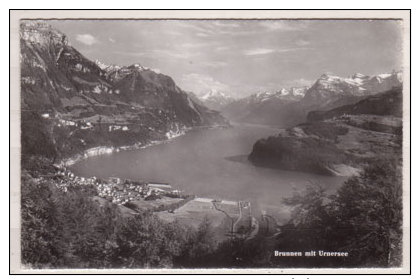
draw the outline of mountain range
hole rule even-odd
[[[329,74],[324,74],[310,87],[295,87],[288,89],[284,89],[274,92],[261,92],[232,102],[221,108],[222,113],[233,121],[254,123],[281,126],[292,126],[304,121],[308,112],[315,110],[327,110],[344,105],[353,104],[368,96],[391,89],[395,87],[401,87],[402,83],[402,72],[394,72],[389,74],[383,74],[372,76],[357,74],[347,78],[340,77]]]
[[[241,99],[239,99],[228,104],[221,109],[222,113],[228,118],[237,122],[243,122],[274,125],[279,124],[282,122],[289,122],[289,116],[292,115],[294,119],[295,113],[290,114],[285,111],[289,105],[299,102],[304,97],[308,87],[294,87],[289,89],[284,89],[274,92],[260,92]]]
[[[22,154],[38,154],[57,157],[69,156],[95,146],[123,146],[165,138],[168,133],[177,133],[194,126],[225,125],[226,121],[219,113],[197,103],[185,92],[176,85],[172,78],[136,63],[128,66],[106,65],[98,61],[90,61],[69,44],[66,35],[42,21],[22,21],[20,26],[21,68],[22,147]]]
[[[139,144],[145,144],[153,140],[162,140],[196,126],[227,125],[227,121],[217,110],[230,119],[237,121],[283,126],[292,129],[288,135],[300,135],[301,127],[295,125],[306,122],[307,131],[317,130],[316,125],[322,131],[335,118],[340,118],[345,114],[354,115],[351,123],[374,129],[383,129],[397,133],[400,127],[386,124],[378,120],[359,120],[366,115],[384,115],[390,119],[401,115],[401,99],[395,90],[401,90],[402,82],[402,74],[398,72],[373,76],[357,74],[347,78],[324,74],[310,87],[296,87],[270,92],[262,92],[240,99],[235,100],[226,93],[212,90],[198,98],[193,93],[184,91],[176,85],[171,77],[137,63],[128,66],[108,65],[99,61],[91,61],[70,45],[66,36],[43,21],[22,21],[20,30],[21,68],[22,155],[41,155],[55,158],[65,158],[94,147],[103,146],[118,147]],[[258,162],[258,146],[265,146],[259,141],[250,157],[253,162]],[[302,141],[296,137],[296,142]]]
[[[327,109],[338,104],[343,105],[348,102],[353,102],[358,99],[374,94],[392,89],[394,87],[400,87],[402,84],[402,72],[394,72],[389,74],[381,74],[373,76],[368,76],[358,73],[350,77],[345,78],[329,74],[324,74],[310,87],[302,100],[302,104],[307,107],[316,106]]]

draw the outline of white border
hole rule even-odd
[[[41,10],[35,11],[22,11],[11,11],[10,26],[10,73],[11,77],[10,92],[10,120],[11,130],[10,137],[11,141],[10,145],[11,199],[10,225],[11,247],[10,253],[11,263],[10,269],[11,273],[49,273],[53,274],[62,273],[73,273],[77,274],[94,273],[125,273],[132,274],[140,273],[144,274],[211,273],[217,274],[238,273],[257,274],[261,273],[274,274],[352,274],[356,273],[387,274],[409,273],[409,257],[410,253],[409,240],[410,222],[409,218],[410,198],[410,187],[409,182],[410,168],[410,129],[410,91],[410,15],[409,11],[373,10],[335,10],[331,11],[325,10],[247,10],[243,11],[227,10],[193,11],[195,10],[171,11],[165,10],[143,11],[124,10],[116,11],[93,10],[85,11],[70,11],[66,10],[54,11]],[[253,19],[258,18],[265,19],[270,18],[275,19],[284,18],[317,18],[321,19],[330,18],[402,18],[404,33],[403,54],[404,86],[404,111],[403,116],[404,126],[403,147],[404,185],[403,198],[404,212],[403,225],[404,231],[403,268],[377,269],[246,269],[140,269],[124,270],[120,269],[96,270],[71,269],[53,270],[24,270],[19,267],[20,251],[20,219],[19,208],[20,194],[19,190],[20,174],[20,113],[19,42],[19,22],[21,18],[70,18],[74,19],[81,18],[125,19],[130,18],[144,19],[167,18],[175,19],[198,18],[220,18]]]

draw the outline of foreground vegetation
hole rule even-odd
[[[175,223],[164,223],[147,211],[134,214],[129,217],[122,217],[121,207],[112,203],[98,203],[93,198],[96,193],[95,187],[69,187],[67,192],[59,190],[51,181],[45,180],[38,184],[39,179],[28,172],[24,172],[22,179],[21,205],[22,215],[22,262],[30,267],[37,268],[127,268],[160,267],[172,267],[174,258],[184,253],[184,249],[191,243],[197,243],[198,234],[186,228]]]
[[[22,228],[21,232],[23,264],[33,268],[119,268],[246,267],[377,267],[397,266],[401,264],[402,199],[401,171],[399,162],[389,162],[382,160],[367,167],[360,176],[351,177],[334,195],[329,195],[320,187],[312,187],[283,201],[293,208],[292,217],[276,237],[268,237],[260,233],[254,240],[231,239],[219,244],[214,240],[211,224],[206,220],[195,230],[175,222],[171,223],[163,222],[147,210],[124,218],[120,210],[121,206],[110,203],[100,204],[93,199],[96,194],[94,187],[74,187],[65,192],[57,189],[52,180],[38,178],[49,172],[48,167],[23,171],[21,193]],[[283,251],[304,251],[316,250],[349,252],[349,257],[344,258],[302,257],[274,257],[274,250]]]

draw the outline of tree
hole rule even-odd
[[[295,192],[292,197],[284,199],[285,204],[292,208],[290,221],[281,227],[281,234],[277,236],[277,242],[274,248],[280,251],[291,251],[302,252],[316,250],[327,250],[340,251],[337,242],[341,233],[335,230],[340,230],[338,225],[335,221],[335,216],[331,212],[331,202],[333,197],[328,195],[325,189],[319,185],[314,184],[307,187],[300,193]],[[272,262],[274,266],[289,267],[320,267],[318,266],[329,267],[344,265],[342,259],[330,259],[326,262],[324,258],[316,257],[286,257],[282,258],[272,257]]]
[[[46,183],[35,184],[28,175],[24,173],[22,177],[21,190],[21,255],[22,263],[31,267],[37,268],[44,267],[51,267],[55,266],[61,257],[60,250],[55,239],[55,235],[57,231],[55,225],[57,221],[54,215],[57,209],[55,205],[50,198],[53,193]]]
[[[214,238],[210,220],[206,215],[205,217],[196,230],[190,231],[185,231],[185,244],[180,255],[176,259],[176,265],[180,267],[205,267],[209,265],[209,256],[215,251],[216,245]]]
[[[56,197],[56,201],[58,208],[56,215],[58,222],[59,230],[56,236],[60,243],[63,247],[62,262],[63,267],[87,268],[108,267],[112,264],[112,249],[115,245],[115,239],[116,229],[119,224],[118,211],[115,205],[108,203],[101,205],[93,200],[91,195],[86,195],[86,189],[73,189],[71,187],[67,193],[61,193]]]
[[[179,256],[185,248],[187,232],[192,230],[175,223],[165,223],[149,212],[141,212],[134,216],[122,216],[119,206],[105,201],[99,203],[92,185],[77,186],[70,181],[66,181],[68,190],[64,192],[57,188],[55,179],[47,178],[33,177],[25,170],[22,175],[21,206],[22,227],[21,238],[22,263],[30,267],[41,268],[131,268],[154,267],[172,267],[174,258]]]
[[[282,232],[278,239],[277,248],[287,251],[305,251],[310,250],[341,251],[350,253],[348,258],[327,258],[317,257],[312,259],[305,257],[301,260],[283,258],[277,265],[305,266],[331,266],[378,267],[399,266],[401,262],[402,232],[402,188],[401,167],[395,162],[388,160],[379,160],[366,167],[360,175],[348,179],[335,195],[328,196],[322,188],[316,187],[310,187],[302,193],[287,199],[286,203],[293,207],[291,222],[282,227]]]
[[[124,219],[122,224],[118,231],[116,238],[117,247],[115,263],[116,267],[133,268],[166,267],[171,267],[173,263],[173,258],[181,253],[182,239],[179,229],[176,225],[164,223],[150,213],[146,212],[137,215],[131,218]]]
[[[349,179],[338,192],[334,202],[334,214],[336,215],[337,221],[342,226],[349,228],[349,233],[347,238],[343,243],[348,250],[357,256],[356,263],[368,266],[397,266],[401,264],[402,228],[402,172],[400,167],[393,161],[389,161],[381,160],[372,165],[366,167],[360,176]]]

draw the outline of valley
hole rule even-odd
[[[262,92],[240,99],[235,99],[220,91],[213,90],[199,97],[180,89],[171,78],[137,63],[128,66],[108,65],[98,60],[90,61],[68,44],[66,36],[44,22],[23,22],[21,27],[22,69],[22,143],[23,165],[30,165],[34,156],[46,156],[56,165],[67,165],[78,175],[86,178],[94,176],[104,179],[115,177],[140,181],[167,181],[192,195],[215,199],[226,199],[252,201],[258,212],[262,210],[284,221],[288,219],[288,210],[279,208],[278,200],[291,195],[294,188],[302,188],[309,183],[322,184],[328,189],[337,189],[345,177],[358,174],[368,161],[380,155],[392,157],[394,153],[401,153],[401,90],[376,93],[401,86],[401,73],[384,74],[370,77],[358,73],[346,79],[325,73],[311,86],[283,88],[275,92]]]
[[[275,84],[263,78],[269,72],[253,71],[271,62],[260,57],[266,55],[278,55],[308,48],[289,48],[282,50],[261,48],[234,52],[240,58],[236,70],[226,74],[227,62],[199,63],[193,59],[207,53],[196,53],[194,49],[205,44],[182,44],[170,47],[187,49],[190,53],[152,60],[155,56],[173,54],[154,47],[145,53],[141,48],[160,41],[155,37],[135,45],[135,51],[124,52],[119,58],[130,63],[118,65],[89,58],[71,44],[68,36],[43,20],[21,20],[20,26],[21,185],[23,257],[29,266],[91,268],[179,267],[246,266],[246,259],[256,266],[299,267],[307,263],[278,262],[270,253],[276,249],[321,249],[341,252],[349,247],[359,251],[357,239],[367,240],[363,247],[375,246],[360,257],[355,256],[348,261],[325,262],[314,260],[314,266],[359,266],[374,251],[381,254],[374,259],[381,265],[389,265],[390,258],[396,259],[400,246],[402,162],[403,136],[407,128],[403,124],[403,71],[367,75],[358,73],[346,77],[320,72],[313,81],[280,77]],[[77,34],[75,39],[88,55],[90,46],[103,47],[113,54],[116,41],[110,38],[95,41],[85,34]],[[170,76],[137,61],[172,64]],[[218,76],[223,82],[196,70],[207,64],[208,72]],[[371,241],[372,236],[359,231],[378,231],[379,241]],[[260,84],[252,84],[251,79],[261,77]],[[256,68],[240,66],[251,61]],[[194,81],[202,87],[193,93]],[[229,48],[220,45],[216,50],[222,52]],[[235,264],[228,265],[222,256],[226,257]],[[177,64],[172,60],[187,57]],[[380,251],[388,251],[387,260]],[[255,75],[243,74],[250,69]],[[388,245],[393,237],[395,246]],[[225,84],[231,78],[231,86]]]

